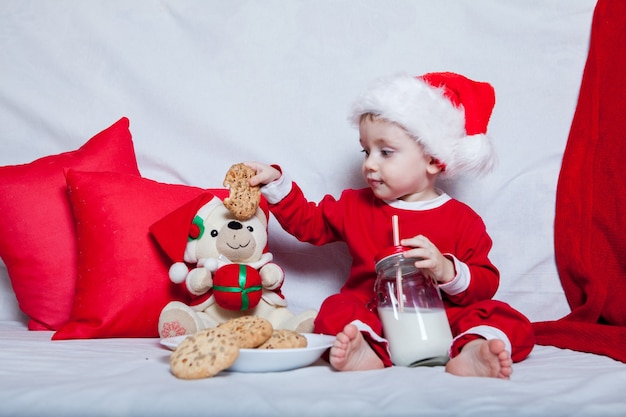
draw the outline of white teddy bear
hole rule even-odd
[[[232,318],[247,315],[253,315],[267,318],[276,329],[287,329],[305,333],[312,332],[316,311],[308,310],[296,315],[287,308],[287,303],[280,290],[284,279],[284,270],[272,261],[273,256],[267,249],[267,226],[269,213],[264,199],[253,217],[247,220],[238,220],[224,205],[222,200],[215,195],[227,190],[214,190],[202,194],[153,225],[150,230],[159,245],[174,262],[170,269],[169,274],[171,280],[184,286],[191,296],[192,302],[188,304],[173,300],[164,307],[159,318],[158,331],[161,338],[195,333],[200,330],[213,327]]]

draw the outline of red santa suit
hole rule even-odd
[[[435,200],[417,202],[383,201],[374,196],[370,189],[345,190],[338,199],[328,195],[318,203],[308,202],[297,184],[287,181],[283,175],[280,179],[263,187],[263,192],[270,204],[270,210],[284,229],[301,241],[319,245],[337,241],[346,243],[352,258],[350,273],[339,294],[332,295],[323,302],[315,323],[315,332],[336,335],[349,323],[355,323],[387,367],[392,365],[382,330],[382,325],[374,306],[375,256],[393,243],[391,217],[397,215],[403,239],[423,234],[446,256],[454,261],[456,276],[451,282],[440,285],[454,340],[450,349],[450,356],[454,357],[465,343],[478,337],[503,340],[514,361],[523,360],[534,347],[534,336],[529,320],[522,314],[503,302],[492,300],[499,284],[499,273],[488,257],[492,244],[483,221],[470,207],[442,192]]]

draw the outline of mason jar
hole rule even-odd
[[[448,359],[448,353],[452,340],[452,335],[440,291],[436,282],[414,266],[416,258],[405,258],[402,253],[410,248],[395,245],[377,256],[376,263],[377,278],[375,284],[377,311],[382,323],[384,335],[388,342],[392,363],[399,366],[432,366],[445,364]]]

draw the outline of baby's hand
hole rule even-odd
[[[439,283],[446,283],[452,281],[455,276],[455,270],[453,261],[441,254],[438,248],[423,235],[419,235],[412,238],[401,240],[400,244],[406,246],[414,248],[404,252],[404,256],[421,259],[415,262],[416,267],[422,269],[424,273],[434,279]]]
[[[268,184],[280,178],[282,174],[280,171],[272,166],[263,163],[255,162],[244,162],[244,164],[255,170],[256,174],[250,180],[250,186],[264,185]]]

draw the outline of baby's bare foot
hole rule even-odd
[[[382,361],[371,348],[361,333],[356,326],[352,324],[348,324],[344,328],[343,332],[338,333],[334,342],[330,350],[329,360],[332,367],[339,371],[367,370],[378,369],[382,369],[384,366]]]
[[[472,376],[491,377],[509,379],[513,371],[511,358],[509,352],[505,350],[505,345],[503,341],[498,339],[487,340],[483,339],[476,339],[466,344],[457,356],[451,359],[446,365],[446,372],[460,376]]]

